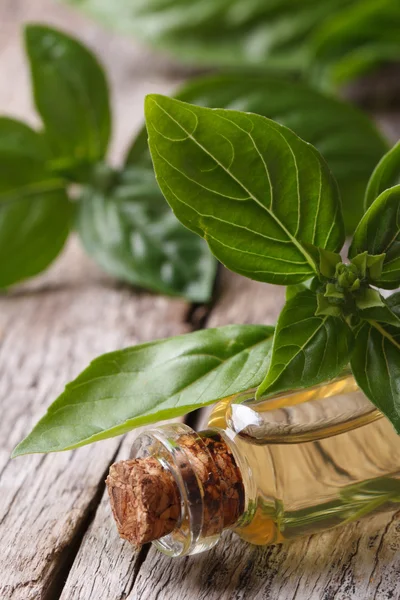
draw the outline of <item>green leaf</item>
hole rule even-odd
[[[359,278],[362,279],[368,278],[371,282],[379,281],[381,276],[384,262],[386,255],[387,254],[383,253],[378,255],[371,255],[366,251],[365,251],[351,258],[351,264],[355,266],[357,270]]]
[[[337,285],[333,283],[327,283],[326,288],[326,290],[324,295],[327,299],[328,298],[343,300],[344,298],[344,293],[341,291],[337,289]]]
[[[115,0],[108,2],[101,0],[63,0],[71,5],[80,7],[86,13],[92,14],[108,26],[115,27],[125,34],[130,34],[176,56],[180,61],[212,67],[241,67],[305,73],[310,70],[313,56],[322,72],[316,82],[321,86],[321,76],[329,83],[345,81],[378,65],[383,61],[397,61],[399,56],[397,0],[281,0],[138,0]]]
[[[400,21],[400,7],[397,0],[353,0],[348,6],[339,11],[333,12],[314,33],[314,43],[310,45],[310,49],[319,68],[317,74],[319,86],[324,80],[328,85],[335,84],[342,84],[363,74],[385,62],[399,61],[400,51],[400,39],[399,35]]]
[[[267,326],[247,325],[231,325],[222,328],[205,330],[168,339],[148,343],[107,354],[98,358],[74,381],[66,386],[64,393],[54,402],[27,438],[18,445],[13,456],[30,453],[59,451],[74,448],[99,440],[122,434],[136,427],[185,414],[200,407],[210,404],[220,399],[256,386],[262,379],[268,367],[268,353],[272,340],[273,328]]]
[[[69,202],[64,189],[49,181],[49,186],[45,183],[35,186],[34,192],[23,189],[13,192],[13,197],[8,201],[0,202],[0,288],[5,288],[43,271],[60,253],[68,236],[72,223],[73,205]]]
[[[367,250],[351,259],[351,264],[355,266],[357,271],[358,277],[362,278],[362,279],[366,277],[367,271],[367,266],[368,254]]]
[[[319,268],[322,275],[328,278],[334,277],[336,270],[336,265],[341,262],[341,257],[339,254],[335,253],[319,248],[320,259]]]
[[[373,281],[379,287],[391,289],[399,286],[400,280],[400,184],[384,191],[374,202],[367,211],[357,227],[349,252],[351,258],[362,252],[367,251],[371,255],[386,254],[383,262],[381,276]]]
[[[326,317],[324,316],[335,317],[340,317],[342,313],[342,309],[339,303],[337,303],[330,301],[326,294],[318,293],[317,296],[317,309],[314,316],[321,316]]]
[[[392,312],[394,312],[399,318],[400,316],[400,292],[395,292],[397,293],[392,294],[385,300],[387,305],[388,305]]]
[[[5,288],[34,275],[45,269],[60,252],[66,240],[71,227],[73,207],[66,197],[63,182],[48,173],[46,166],[48,154],[43,137],[22,123],[10,119],[0,118],[0,288]]]
[[[323,3],[316,0],[271,0],[267,2],[258,0],[166,0],[115,0],[109,3],[102,0],[63,0],[95,16],[108,26],[113,26],[125,34],[130,34],[174,55],[181,61],[214,67],[246,65],[291,70],[301,70],[307,63],[307,43],[309,33],[333,12],[350,0],[327,0]]]
[[[400,326],[400,318],[390,309],[386,303],[384,303],[383,306],[378,306],[364,309],[359,311],[359,316],[364,320],[368,321],[373,320],[379,323],[399,328]]]
[[[215,75],[198,78],[187,84],[179,91],[176,97],[183,101],[202,106],[214,108],[225,108],[255,113],[270,118],[291,129],[300,137],[315,146],[323,156],[338,183],[341,194],[343,213],[347,231],[353,232],[363,214],[363,201],[366,187],[372,171],[388,147],[372,121],[356,107],[342,101],[323,94],[304,84],[267,75],[257,76],[239,73],[227,75]],[[148,159],[147,132],[142,130],[129,152],[128,163],[135,165]]]
[[[381,277],[384,261],[387,254],[383,253],[378,255],[367,255],[367,267],[369,275],[371,281],[378,281]]]
[[[400,141],[385,154],[377,165],[372,174],[368,183],[365,198],[365,209],[367,209],[383,191],[400,183]]]
[[[400,294],[394,294],[387,298],[386,299],[382,298],[376,290],[370,290],[379,295],[379,300],[376,301],[376,304],[359,311],[359,316],[365,320],[373,320],[379,323],[384,323],[396,327],[400,327]]]
[[[46,168],[46,164],[49,154],[49,150],[45,143],[44,137],[20,121],[4,117],[0,117],[0,202],[9,197],[3,193],[25,185],[30,185],[34,182],[39,182],[49,178]]]
[[[303,242],[302,244],[315,263],[320,280],[330,279],[335,277],[337,264],[341,263],[341,258],[340,254],[314,246],[313,244],[305,243]]]
[[[30,64],[36,108],[43,119],[46,137],[51,147],[53,158],[53,169],[68,174],[79,172],[81,167],[95,162],[104,157],[110,135],[111,119],[107,84],[103,70],[92,53],[76,40],[55,29],[40,25],[27,25],[25,32],[26,48]]]
[[[303,388],[321,383],[334,377],[339,374],[349,361],[352,343],[352,332],[343,319],[327,315],[317,316],[317,297],[312,291],[304,291],[286,303],[279,317],[274,337],[270,367],[266,377],[257,390],[257,397],[268,395],[298,388]]]
[[[288,129],[260,116],[232,111],[201,108],[162,96],[154,95],[147,97],[145,106],[150,148],[159,185],[179,220],[188,228],[205,238],[215,256],[230,269],[253,279],[280,284],[294,284],[308,279],[316,273],[315,263],[300,242],[308,242],[334,251],[340,249],[344,241],[344,232],[337,187],[323,159],[313,147],[305,143]]]
[[[351,361],[352,370],[357,383],[366,395],[380,411],[384,413],[394,426],[397,432],[400,433],[400,330],[390,325],[379,323],[373,319],[364,323],[356,334],[355,345]]]
[[[286,295],[286,301],[290,300],[295,297],[300,293],[307,290],[308,289],[306,285],[303,283],[299,283],[301,284],[296,284],[290,285],[286,287],[286,292],[285,297]]]
[[[183,296],[192,301],[205,302],[210,299],[216,270],[216,262],[208,250],[204,241],[193,235],[178,222],[162,197],[151,169],[138,167],[127,170],[122,176],[122,181],[107,194],[90,187],[86,188],[78,206],[78,232],[88,253],[108,272],[125,281],[161,293]]]
[[[378,291],[371,288],[363,288],[356,296],[356,306],[361,310],[379,307],[384,307],[384,301],[382,297]]]

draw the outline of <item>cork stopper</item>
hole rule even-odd
[[[113,513],[120,536],[136,546],[158,539],[172,532],[177,525],[180,514],[180,495],[175,481],[169,471],[163,468],[157,459],[150,457],[126,460],[111,465],[108,477],[106,481]]]
[[[112,465],[106,481],[113,513],[120,536],[136,546],[161,538],[172,532],[179,525],[182,507],[180,493],[173,475],[153,456],[118,462]],[[213,536],[235,523],[244,510],[244,488],[240,471],[229,448],[220,435],[204,431],[201,438],[196,434],[181,435],[177,440],[186,458],[179,465],[181,475],[190,494],[199,496],[199,502],[202,502],[203,522],[202,537]]]

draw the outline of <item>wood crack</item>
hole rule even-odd
[[[378,568],[378,564],[380,559],[380,555],[385,539],[390,527],[399,514],[400,513],[395,513],[386,525],[382,533],[380,541],[377,549],[374,556],[373,567],[370,576],[370,580],[373,580],[376,572]],[[373,599],[377,598],[378,591],[382,581],[382,578],[377,586]]]

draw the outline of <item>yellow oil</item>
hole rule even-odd
[[[362,394],[351,376],[345,376],[328,384],[258,402],[252,401],[250,393],[243,397],[230,397],[217,404],[209,420],[209,427],[224,429],[231,440],[241,468],[247,491],[247,511],[235,530],[241,537],[253,544],[265,544],[276,543],[328,529],[354,520],[377,511],[392,510],[400,507],[400,439],[388,420],[372,407]]]

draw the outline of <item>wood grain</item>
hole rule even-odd
[[[97,355],[142,341],[187,331],[187,306],[183,301],[154,296],[118,286],[100,274],[82,254],[73,243],[64,257],[50,273],[33,284],[0,299],[0,392],[2,400],[1,441],[0,559],[1,563],[0,597],[24,600],[55,597],[52,587],[56,584],[58,571],[68,562],[71,546],[87,527],[87,521],[103,490],[105,474],[119,447],[121,440],[116,438],[71,452],[54,455],[22,457],[13,461],[8,460],[11,450],[28,431],[49,404],[62,390],[65,383],[75,376]]]
[[[202,600],[313,600],[385,600],[399,598],[400,590],[399,565],[399,541],[400,523],[398,517],[380,515],[366,521],[361,521],[351,526],[300,540],[291,544],[266,547],[255,547],[241,541],[233,534],[229,535],[212,550],[205,554],[172,562],[165,557],[159,558],[152,549],[141,567],[133,589],[127,599],[166,600],[191,600],[195,598]]]
[[[126,598],[131,590],[141,563],[149,548],[147,547],[138,552],[127,542],[119,538],[111,511],[108,494],[104,491],[99,505],[93,520],[85,534],[60,596],[60,600],[78,600],[99,599],[122,600]],[[115,460],[126,459],[129,455],[132,439],[138,432],[132,432],[125,439]]]

